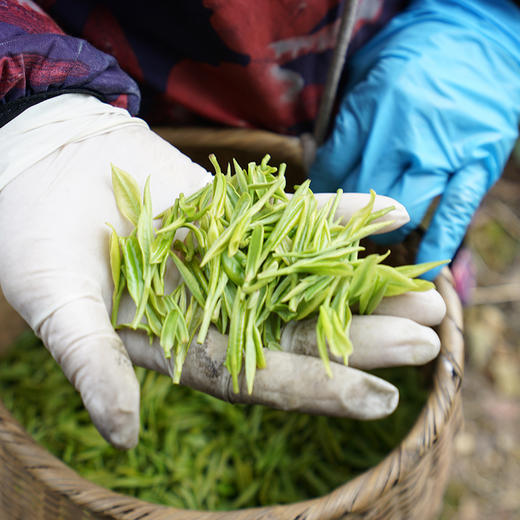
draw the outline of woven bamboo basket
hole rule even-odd
[[[219,512],[203,512],[176,509],[150,503],[116,493],[87,481],[35,442],[13,418],[0,401],[0,519],[19,520],[70,520],[93,519],[142,520],[288,520],[433,519],[438,517],[448,477],[454,437],[462,423],[461,397],[464,351],[461,306],[449,271],[446,267],[435,282],[447,305],[447,315],[438,328],[441,344],[440,356],[433,362],[432,388],[425,406],[410,431],[400,444],[377,465],[323,497],[288,505]],[[222,165],[232,157],[237,157],[242,164],[250,160],[259,161],[267,150],[273,158],[272,164],[283,161],[288,162],[289,183],[297,183],[303,176],[302,151],[299,139],[282,137],[261,131],[181,129],[155,129],[199,163],[207,164],[208,151],[215,153]],[[13,341],[20,329],[18,315],[0,298],[0,350]]]

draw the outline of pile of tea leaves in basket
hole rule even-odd
[[[318,351],[330,376],[329,351],[347,364],[352,348],[349,333],[353,310],[361,314],[370,314],[384,297],[433,288],[433,283],[415,277],[444,262],[392,267],[382,263],[389,254],[371,254],[361,258],[361,240],[389,224],[378,219],[391,211],[392,207],[374,211],[375,192],[371,193],[370,202],[344,223],[336,213],[342,194],[341,189],[320,208],[307,180],[297,187],[291,196],[285,192],[285,164],[278,169],[268,165],[268,154],[259,165],[251,161],[245,170],[234,160],[234,176],[229,165],[224,175],[214,155],[210,157],[215,170],[214,181],[189,196],[180,195],[172,206],[162,213],[160,227],[154,227],[149,180],[145,184],[142,201],[137,183],[129,174],[113,166],[112,175],[115,197],[119,210],[135,226],[130,236],[121,237],[113,230],[111,238],[110,255],[114,286],[112,324],[117,328],[143,329],[151,339],[158,337],[167,358],[174,357],[173,382],[178,383],[189,346],[193,340],[203,344],[211,324],[229,337],[225,364],[232,377],[234,393],[239,391],[238,375],[244,368],[249,394],[253,389],[256,368],[265,368],[263,347],[278,349],[284,322],[312,317],[317,317],[316,332]],[[133,298],[137,309],[130,323],[120,323],[117,318],[120,299],[125,291]],[[168,261],[173,261],[183,280],[170,293],[165,288],[165,277]],[[182,230],[187,233],[182,241],[177,233]]]
[[[379,462],[406,436],[425,403],[430,379],[423,370],[413,367],[386,369],[372,372],[397,385],[401,397],[399,407],[391,416],[382,420],[367,422],[283,412],[260,406],[233,405],[178,385],[172,385],[170,378],[140,368],[136,369],[141,388],[141,432],[138,446],[127,452],[117,451],[103,439],[92,424],[79,396],[40,341],[31,332],[21,335],[5,357],[0,360],[0,399],[34,439],[84,477],[104,487],[156,503],[182,508],[209,510],[219,510],[288,503],[323,495]]]

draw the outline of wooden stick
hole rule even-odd
[[[341,74],[346,57],[348,47],[352,34],[357,10],[358,0],[346,0],[340,23],[338,38],[327,77],[323,96],[321,100],[314,131],[314,138],[317,146],[321,145],[325,138],[330,121],[331,114]]]

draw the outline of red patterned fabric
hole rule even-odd
[[[9,44],[0,51],[2,76],[0,80],[0,105],[25,96],[70,89],[82,89],[92,92],[108,102],[138,113],[141,93],[141,115],[152,123],[191,123],[203,120],[232,126],[265,128],[281,133],[297,133],[311,129],[317,112],[338,31],[343,4],[338,0],[257,0],[178,0],[174,3],[151,0],[138,8],[121,0],[72,2],[68,0],[40,1],[38,7],[30,1],[0,0],[0,40]],[[357,49],[406,4],[405,0],[361,0],[351,50]],[[140,95],[133,80],[141,87]]]

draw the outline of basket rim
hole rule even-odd
[[[307,518],[335,518],[339,515],[363,510],[372,504],[385,492],[414,469],[422,455],[434,445],[454,411],[456,398],[460,392],[464,365],[464,353],[461,304],[453,286],[453,279],[449,270],[446,266],[436,280],[437,289],[446,302],[447,313],[439,328],[441,339],[441,351],[435,364],[432,390],[422,411],[406,437],[377,465],[321,497],[285,505],[276,505],[229,511],[200,511],[180,509],[145,501],[119,493],[90,482],[38,444],[12,416],[0,400],[0,444],[9,446],[9,451],[35,480],[42,482],[46,488],[66,498],[80,508],[88,508],[89,512],[107,517],[125,519],[131,510],[133,516],[138,513],[150,519],[172,517],[176,514],[184,520],[215,520],[222,519],[241,520],[259,518],[295,518],[302,514]]]

